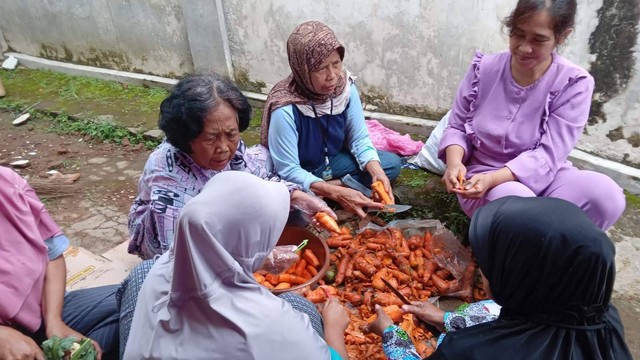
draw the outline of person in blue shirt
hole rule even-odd
[[[397,155],[375,149],[366,128],[362,105],[352,75],[342,67],[345,50],[329,27],[319,21],[308,21],[297,26],[287,40],[287,52],[292,74],[276,84],[270,92],[264,107],[261,134],[261,144],[269,148],[277,171],[284,180],[299,184],[305,190],[336,201],[346,210],[364,217],[363,207],[381,208],[380,204],[373,201],[362,193],[344,185],[342,180],[347,175],[367,187],[379,179],[392,200],[393,198],[391,183],[400,173],[401,161]]]

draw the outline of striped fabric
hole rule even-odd
[[[63,321],[71,328],[99,343],[103,351],[102,360],[118,359],[118,338],[119,330],[118,326],[119,318],[118,306],[116,302],[115,295],[118,285],[109,285],[100,287],[77,290],[67,293],[64,300],[63,313]]]

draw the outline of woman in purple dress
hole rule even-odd
[[[593,77],[583,68],[558,55],[555,51],[572,31],[576,9],[576,0],[520,0],[511,14],[504,22],[509,34],[509,51],[487,55],[476,53],[469,69],[458,89],[448,126],[440,143],[439,156],[447,165],[443,180],[448,191],[457,194],[461,206],[470,218],[476,209],[493,200],[510,195],[529,197],[537,196],[561,198],[577,205],[601,228],[606,230],[616,222],[625,208],[625,199],[622,189],[610,178],[600,173],[577,169],[566,159],[577,142],[588,119],[594,85]]]

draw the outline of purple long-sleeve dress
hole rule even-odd
[[[463,162],[467,168],[469,178],[476,174],[496,171],[504,167],[509,168],[517,180],[504,183],[492,188],[480,199],[468,199],[458,196],[462,209],[470,216],[479,207],[490,201],[509,195],[528,196],[544,196],[560,198],[570,201],[585,210],[598,226],[606,230],[617,221],[625,207],[625,199],[621,188],[610,178],[597,172],[578,170],[567,160],[569,153],[578,141],[588,119],[594,85],[593,77],[583,68],[554,53],[552,63],[544,75],[534,83],[525,87],[518,85],[513,79],[510,68],[511,54],[507,51],[490,55],[476,54],[468,71],[461,83],[450,115],[449,124],[440,143],[439,158],[446,162],[446,148],[451,145],[460,145],[465,151]]]

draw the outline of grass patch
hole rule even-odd
[[[64,114],[53,114],[45,111],[35,110],[28,110],[33,119],[40,121],[40,124],[44,126],[45,130],[59,134],[72,134],[88,136],[97,141],[120,144],[126,139],[132,144],[137,144],[142,143],[148,149],[152,149],[158,146],[161,140],[149,139],[140,134],[136,134],[129,131],[126,127],[103,121],[95,121],[87,119],[82,119]],[[6,99],[0,99],[0,110],[6,110],[15,115],[29,109],[23,102],[17,102]]]
[[[168,96],[168,92],[165,88],[155,87],[151,88],[142,86],[122,84],[122,83],[35,69],[18,68],[12,71],[0,71],[0,76],[7,91],[7,98],[27,104],[40,103],[44,108],[70,114],[85,113],[89,111],[88,115],[98,115],[109,114],[117,117],[120,122],[130,127],[136,127],[141,125],[146,129],[156,128],[159,106],[162,100]]]
[[[630,207],[634,209],[640,209],[640,196],[632,194],[629,191],[625,190],[624,193],[625,193],[626,199],[627,207]]]
[[[134,134],[124,127],[106,122],[98,122],[90,120],[79,119],[73,118],[65,114],[57,116],[48,116],[41,113],[36,113],[36,118],[50,120],[49,130],[59,134],[76,134],[89,136],[93,139],[103,142],[121,144],[126,139],[132,144],[137,144],[142,143],[148,149],[152,149],[158,146],[161,140],[148,139],[140,134]]]
[[[455,195],[446,193],[440,176],[423,170],[402,169],[399,177],[394,185],[394,193],[399,196],[401,203],[412,205],[411,209],[405,212],[396,214],[390,213],[380,213],[379,217],[386,221],[390,221],[398,219],[436,219],[440,221],[460,239],[466,239],[470,222],[470,220],[462,210]]]

